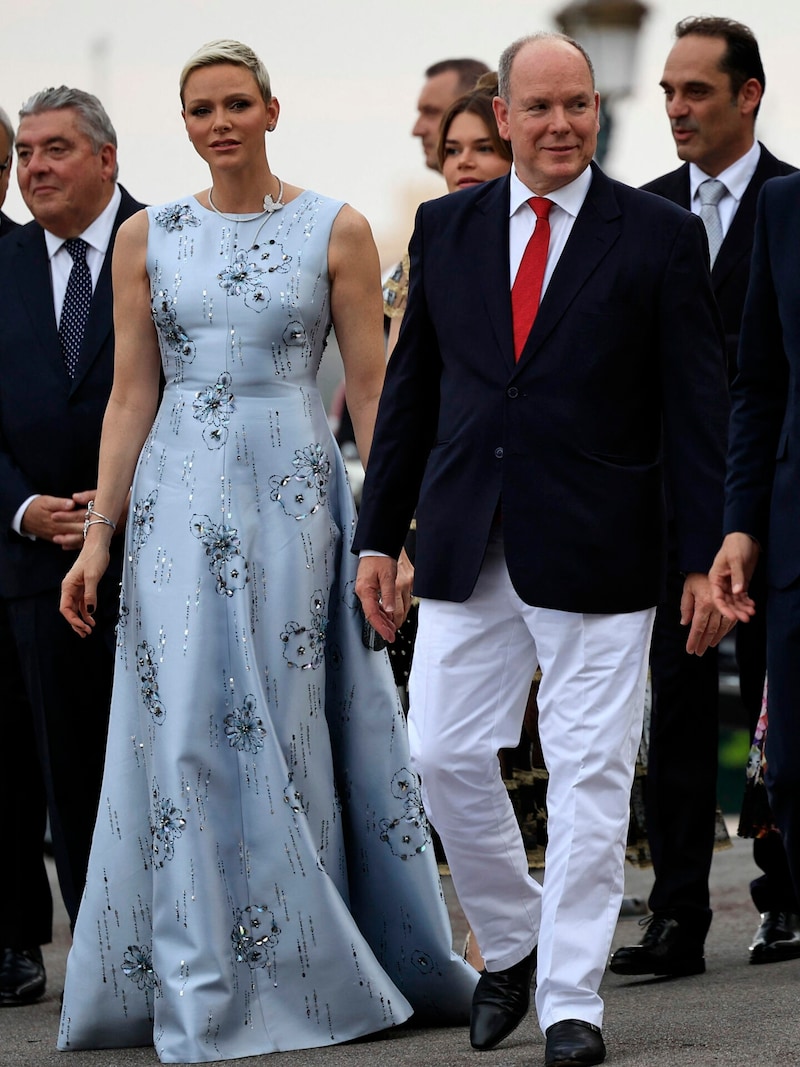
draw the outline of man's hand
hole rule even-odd
[[[395,621],[396,607],[398,594],[397,587],[398,562],[388,556],[363,556],[359,562],[355,590],[360,599],[366,620],[387,642],[394,643],[397,626]]]
[[[23,533],[47,540],[59,545],[65,550],[79,550],[83,542],[83,527],[85,516],[85,507],[79,507],[73,498],[61,498],[45,495],[40,495],[32,500],[22,516],[21,527]]]
[[[712,566],[709,576],[715,608],[729,620],[747,622],[755,612],[755,604],[748,594],[749,584],[756,566],[760,550],[758,543],[746,533],[736,532],[726,536]]]
[[[404,548],[399,556],[395,587],[395,607],[394,622],[397,629],[403,625],[410,609],[412,597],[414,573],[414,568]]]
[[[691,624],[686,646],[687,653],[701,655],[710,647],[715,647],[732,628],[735,622],[722,614],[713,602],[710,580],[705,574],[691,573],[686,576],[681,602],[681,624],[686,625]]]

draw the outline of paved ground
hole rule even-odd
[[[733,848],[716,854],[712,872],[712,900],[715,916],[707,944],[707,974],[686,979],[636,980],[607,974],[602,990],[606,1003],[605,1031],[611,1067],[710,1067],[716,1065],[779,1067],[800,1063],[800,961],[764,966],[749,966],[746,947],[758,921],[746,889],[755,872],[749,843],[736,840]],[[461,1029],[396,1030],[385,1036],[353,1044],[303,1052],[273,1054],[269,1067],[404,1067],[542,1067],[543,1041],[532,1012],[519,1028],[498,1050],[477,1054],[469,1048],[467,1032]],[[45,950],[50,987],[44,1000],[32,1007],[0,1010],[0,1067],[159,1067],[153,1048],[87,1052],[58,1053],[54,1046],[69,933],[63,912],[58,916],[56,942]],[[646,898],[651,881],[651,873],[628,867],[628,894]],[[617,928],[614,945],[638,942],[640,932],[635,919],[622,919]],[[463,920],[447,879],[444,886],[450,898],[456,944],[463,940]],[[265,1057],[233,1061],[242,1067],[265,1067]]]

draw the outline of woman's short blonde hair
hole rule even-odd
[[[201,68],[219,64],[228,63],[244,67],[252,74],[258,86],[265,104],[269,104],[272,99],[270,80],[266,67],[253,50],[243,43],[230,39],[218,39],[203,45],[189,58],[180,74],[180,95],[182,106],[185,102],[184,97],[185,84],[188,78],[193,72]]]

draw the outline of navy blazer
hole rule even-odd
[[[758,195],[765,182],[774,177],[793,173],[797,168],[777,159],[761,144],[761,154],[755,171],[746,189],[712,268],[712,284],[722,318],[725,335],[730,381],[735,376],[741,319],[749,278]],[[658,194],[689,210],[690,206],[690,191],[689,164],[685,163],[677,169],[643,186],[645,190]]]
[[[739,371],[732,389],[731,439],[726,490],[725,532],[745,531],[767,547],[767,576],[770,584],[784,589],[800,577],[800,302],[798,298],[798,250],[800,243],[800,173],[768,181],[759,196],[750,284],[744,309],[739,354]]]
[[[44,231],[36,221],[20,227],[0,242],[0,496],[0,596],[22,596],[58,586],[75,556],[50,542],[21,537],[11,530],[11,522],[20,505],[33,493],[69,497],[72,493],[96,487],[101,424],[113,378],[113,343],[111,265],[113,242],[119,225],[142,207],[122,188],[122,199],[114,224],[111,242],[94,292],[75,378],[66,375],[55,320],[51,280]]]
[[[19,227],[20,225],[0,211],[0,238],[5,237]]]
[[[539,606],[586,613],[626,612],[652,606],[660,599],[665,563],[664,479],[668,477],[675,502],[680,569],[706,572],[720,542],[727,414],[723,337],[706,264],[705,232],[699,219],[660,198],[616,183],[594,166],[591,187],[546,292],[519,364],[513,357],[508,244],[509,178],[504,178],[421,205],[412,241],[409,299],[398,344],[390,361],[369,462],[354,548],[380,550],[396,557],[416,505],[417,527],[415,594],[461,602],[473,591],[497,509],[501,507],[506,558],[512,582],[524,601]]]

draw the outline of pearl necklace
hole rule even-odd
[[[277,199],[273,199],[270,193],[264,197],[263,204],[263,211],[255,213],[254,217],[264,214],[270,215],[284,206],[284,186],[281,179],[277,178],[279,185]],[[208,194],[208,199],[211,209],[221,217],[228,221],[237,222],[243,221],[240,218],[228,215],[219,210],[214,204],[212,197],[213,185]]]

